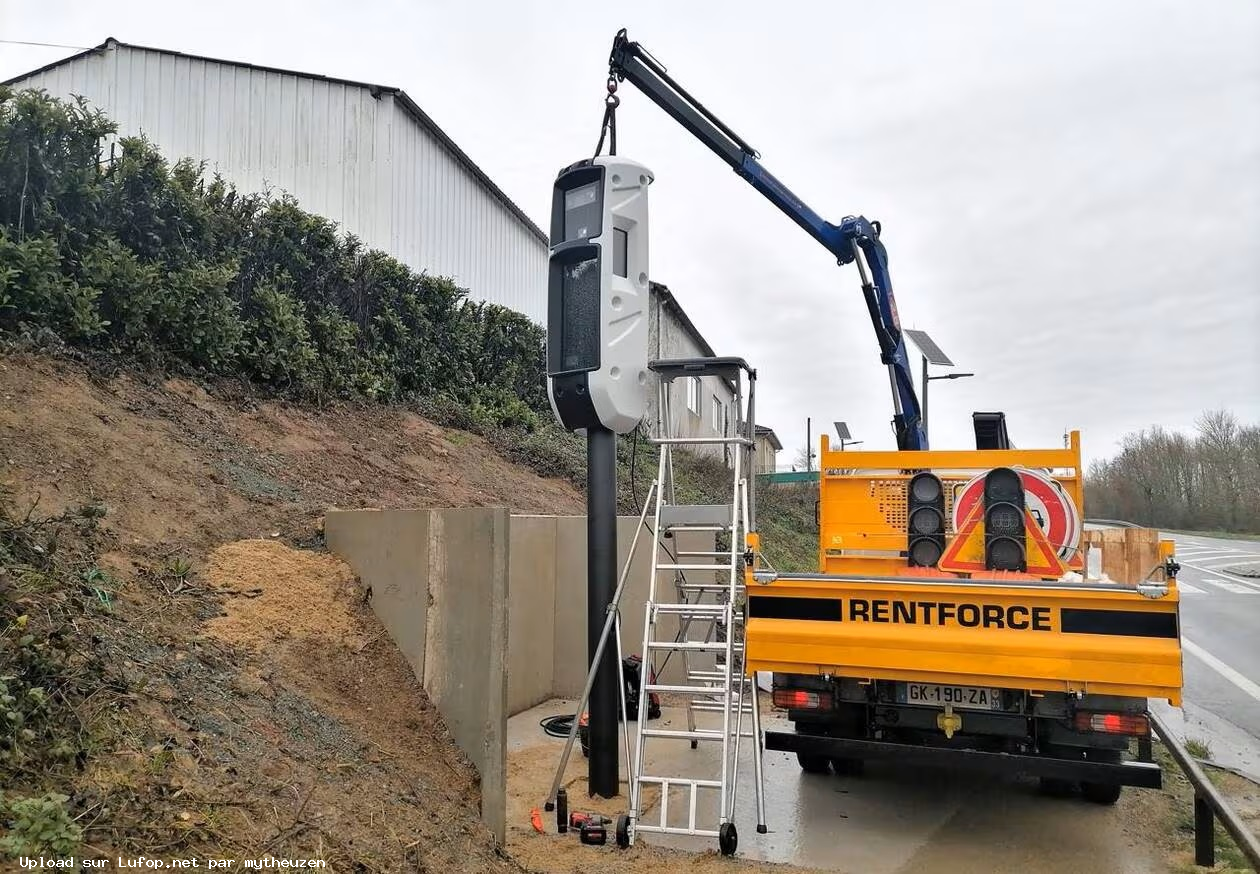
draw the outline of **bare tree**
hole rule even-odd
[[[1240,425],[1233,413],[1213,409],[1198,418],[1194,437],[1154,428],[1125,436],[1118,456],[1092,464],[1086,479],[1088,514],[1096,517],[1121,518],[1156,527],[1260,532],[1260,425]]]

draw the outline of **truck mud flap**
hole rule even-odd
[[[911,765],[963,768],[990,773],[1006,774],[1017,773],[1033,776],[1162,789],[1162,773],[1157,763],[1133,761],[1116,764],[951,748],[941,748],[875,741],[838,738],[788,732],[766,732],[766,749],[788,752],[801,752],[831,757],[870,760],[888,760]]]

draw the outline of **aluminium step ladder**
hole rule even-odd
[[[617,841],[625,847],[640,833],[717,837],[722,854],[734,853],[739,839],[734,819],[742,738],[752,740],[758,833],[766,832],[762,764],[764,744],[755,677],[747,676],[744,666],[745,572],[755,517],[755,493],[752,488],[755,445],[755,371],[740,358],[711,358],[657,360],[648,365],[659,377],[658,414],[649,442],[659,447],[658,470],[654,488],[652,565],[643,632],[644,669],[640,673],[640,711],[642,715],[653,692],[685,700],[687,728],[651,728],[643,715],[637,723],[628,812],[617,822]],[[678,446],[719,448],[731,472],[730,503],[679,505],[674,487],[673,450]],[[692,398],[704,379],[723,381],[734,393],[733,415],[713,417],[721,426],[718,436],[690,436],[679,433],[670,394],[675,381],[696,380],[685,387]],[[666,772],[649,753],[665,745],[687,740],[693,750],[710,743],[720,747],[717,765],[699,753],[686,774]],[[689,550],[680,546],[691,532],[713,536],[711,549]],[[684,823],[671,820],[671,792],[684,798]],[[659,809],[645,816],[645,788],[659,789]],[[674,656],[681,660],[680,680],[665,682],[662,675]],[[716,796],[716,822],[701,822],[700,804],[707,810]],[[675,633],[662,626],[676,623]]]

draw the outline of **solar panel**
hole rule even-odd
[[[846,422],[838,421],[834,423],[839,439],[846,441],[851,439],[851,435]]]
[[[953,363],[925,331],[912,329],[904,329],[903,333],[914,343],[932,365],[953,366]]]

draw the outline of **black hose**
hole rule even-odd
[[[546,734],[553,737],[562,738],[567,738],[572,731],[573,723],[576,714],[560,714],[540,720],[540,725]]]

